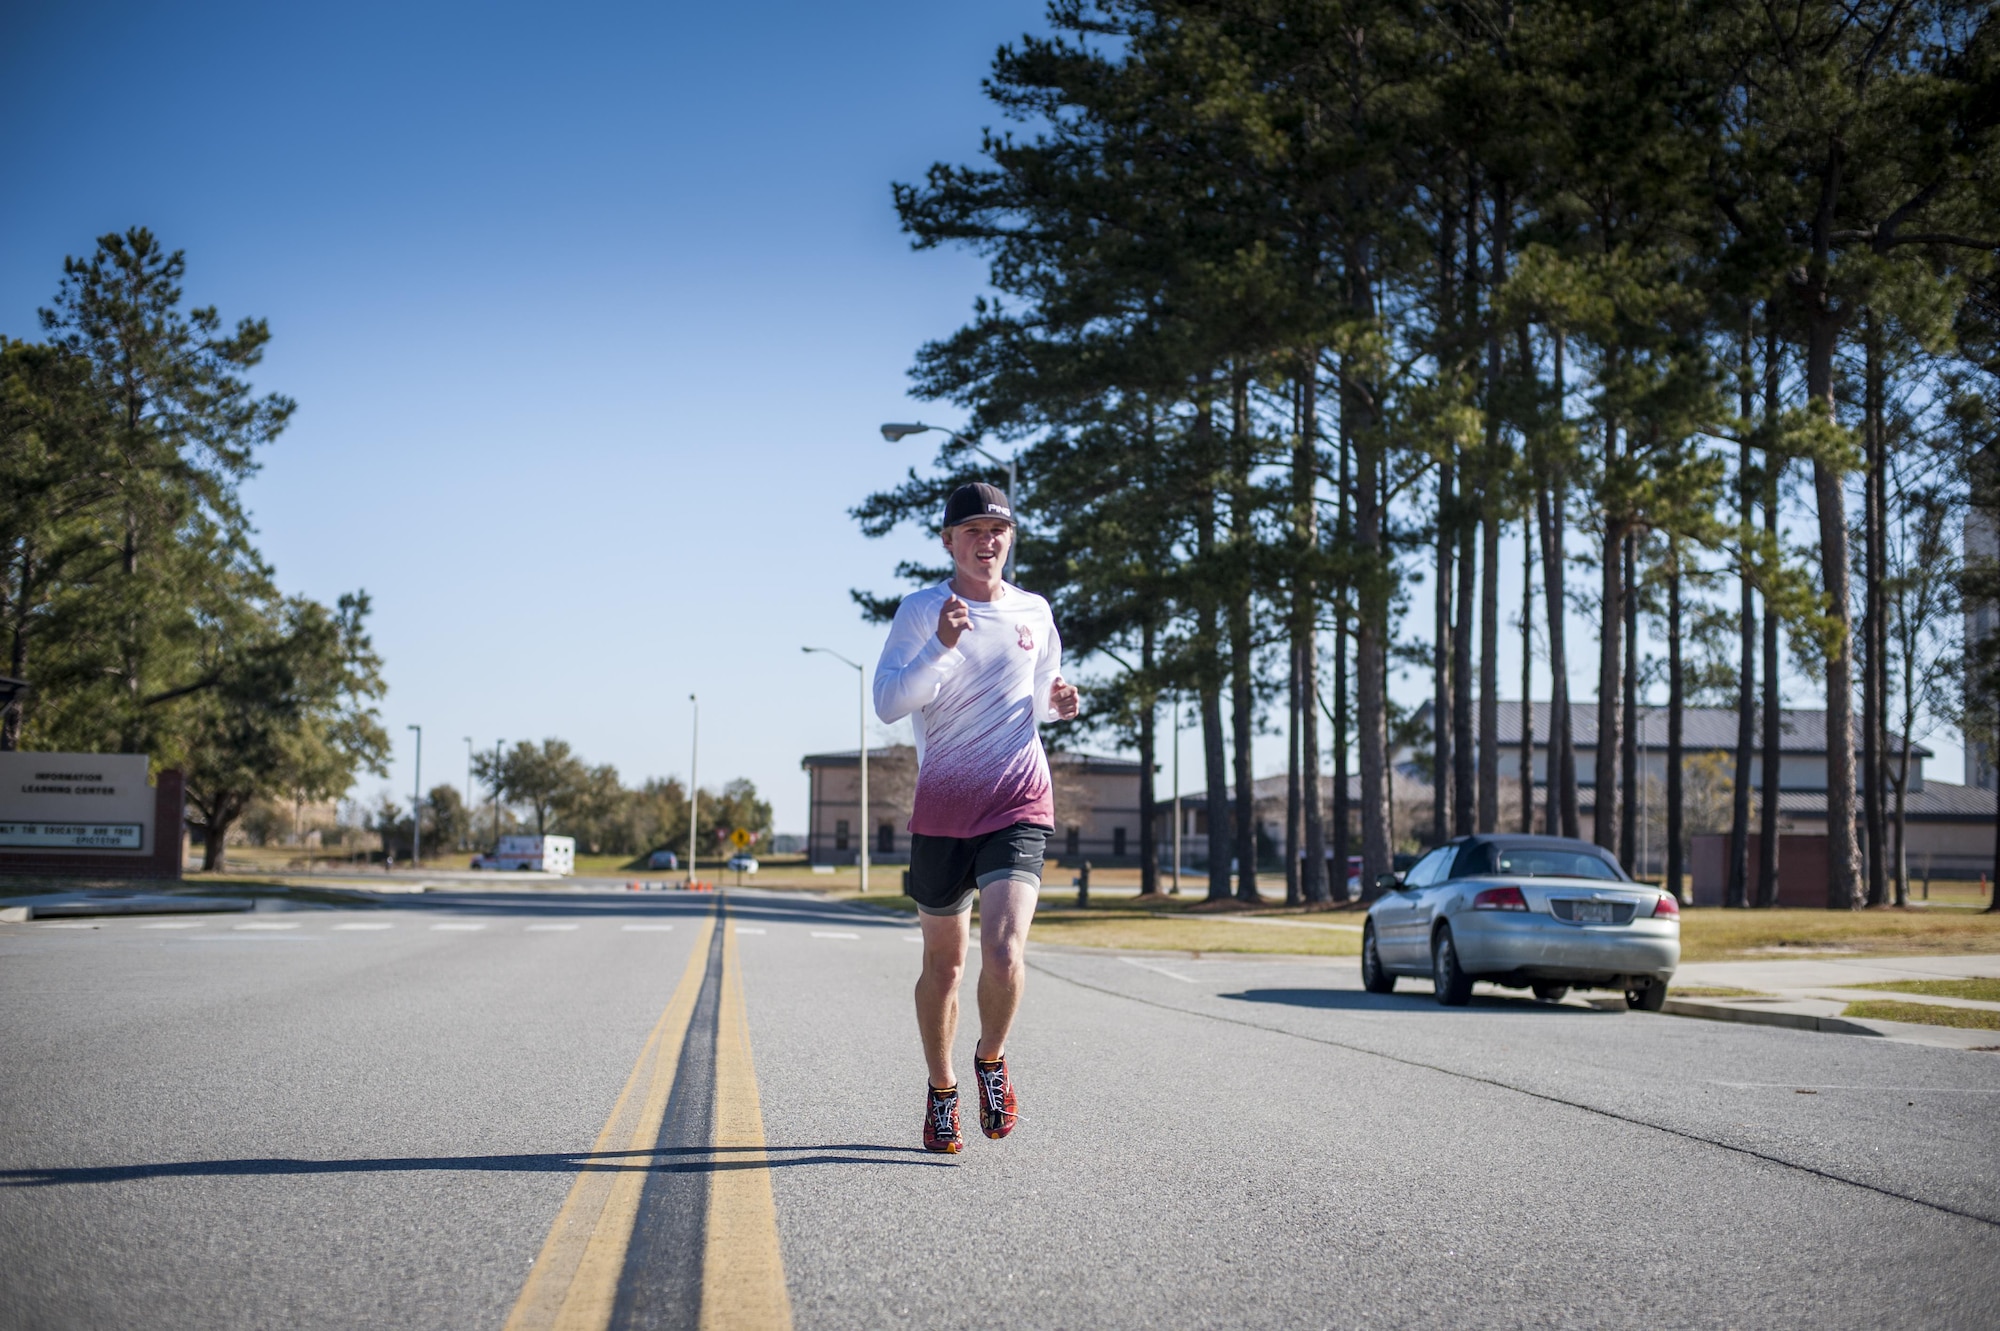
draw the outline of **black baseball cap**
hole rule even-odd
[[[949,497],[945,507],[943,525],[946,529],[975,518],[997,518],[1014,525],[1015,518],[1005,492],[993,485],[981,481],[958,487]]]

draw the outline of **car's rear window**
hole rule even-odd
[[[1503,847],[1499,850],[1498,872],[1505,875],[1527,877],[1564,877],[1624,881],[1622,873],[1605,859],[1586,851],[1528,847],[1511,849]]]

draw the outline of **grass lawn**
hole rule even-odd
[[[1843,1016],[1865,1019],[1919,1023],[1959,1028],[2000,1030],[2000,1011],[1925,1005],[1885,1000],[1851,1003],[1844,1009]]]
[[[1910,980],[1869,983],[1849,987],[1992,1002],[2000,1002],[2000,978],[1969,978],[1965,979]]]
[[[1729,986],[1686,986],[1674,985],[1671,989],[1672,996],[1690,998],[1714,998],[1767,997],[1768,995],[1761,991]]]
[[[1108,903],[1083,911],[1065,903],[1071,895],[1045,892],[1043,903],[1037,911],[1030,938],[1035,942],[1115,949],[1191,953],[1252,953],[1358,957],[1361,935],[1349,929],[1286,927],[1249,923],[1223,915],[1187,914],[1185,906],[1198,903],[1200,898],[1170,898],[1160,904],[1134,908],[1113,897]],[[909,897],[872,893],[864,897],[850,890],[837,894],[841,899],[914,914],[917,906]],[[1359,924],[1359,912],[1341,912],[1340,923]]]
[[[2000,953],[2000,916],[1967,909],[1907,909],[1885,908],[1848,912],[1807,909],[1731,910],[1711,907],[1682,910],[1682,961],[1689,962],[1810,955],[1817,951],[1876,956]]]

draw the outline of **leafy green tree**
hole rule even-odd
[[[113,492],[114,459],[108,448],[110,433],[106,402],[93,392],[86,360],[61,348],[0,339],[0,560],[0,610],[8,643],[6,674],[25,679],[39,665],[42,640],[60,637],[74,621],[76,604],[106,566],[103,506]],[[0,716],[0,751],[19,748],[28,702],[22,699]]]
[[[470,843],[472,824],[472,811],[454,786],[447,783],[433,787],[426,795],[424,807],[427,816],[424,837],[425,844],[441,849],[448,847],[462,847]]]
[[[172,748],[171,717],[159,704],[180,695],[203,670],[209,623],[227,623],[242,602],[272,599],[269,574],[252,547],[238,486],[256,467],[256,453],[282,431],[294,408],[284,396],[255,394],[244,373],[260,361],[270,333],[262,320],[245,319],[226,332],[214,307],[183,308],[184,255],[164,250],[148,230],[101,236],[93,256],[67,260],[55,303],[40,313],[50,346],[86,370],[92,405],[71,422],[91,439],[81,454],[100,460],[101,493],[93,506],[100,560],[44,630],[25,744],[134,752]]]
[[[588,771],[566,741],[550,737],[538,745],[523,740],[498,758],[484,754],[474,756],[474,776],[499,792],[502,802],[527,806],[533,815],[536,835],[548,835],[559,810],[578,797],[587,780]]]
[[[303,598],[292,598],[213,632],[198,652],[203,674],[170,704],[173,731],[181,737],[175,757],[186,767],[188,800],[204,833],[204,870],[222,869],[229,830],[259,796],[284,796],[311,801],[337,796],[348,789],[361,769],[384,774],[389,740],[371,703],[384,692],[379,662],[366,632],[367,596],[345,595],[335,611]]]

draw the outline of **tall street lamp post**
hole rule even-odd
[[[405,727],[416,734],[415,759],[415,771],[413,779],[413,843],[412,866],[420,869],[421,859],[421,751],[422,729],[420,725],[412,724]]]
[[[695,882],[696,825],[698,820],[698,755],[699,709],[696,694],[690,692],[689,699],[693,711],[689,792],[690,818],[687,884],[691,890]]]
[[[500,816],[500,788],[504,741],[496,739],[495,760],[492,783],[492,819],[494,843],[496,852],[501,827]]]
[[[1017,539],[1021,524],[1016,490],[1018,453],[1002,459],[976,442],[944,427],[920,423],[888,423],[880,427],[883,437],[890,442],[897,442],[909,435],[935,430],[943,432],[963,446],[971,449],[995,464],[1005,466],[1007,470],[1007,489],[1008,503],[1015,506],[1014,516]],[[1011,542],[1003,576],[1009,582],[1015,581],[1015,552],[1017,541]]]
[[[472,833],[472,816],[470,812],[470,801],[472,797],[473,762],[473,738],[468,736],[463,738],[467,748],[465,807],[467,814],[467,823],[460,839],[460,851],[469,849],[468,841]]]
[[[869,892],[869,844],[871,827],[868,773],[866,673],[862,665],[830,649],[802,646],[802,652],[825,654],[856,670],[859,708],[859,819],[859,890],[863,895]]]

